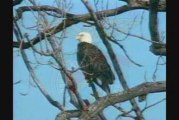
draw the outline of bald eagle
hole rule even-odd
[[[111,69],[111,68],[102,52],[101,51],[98,47],[92,44],[92,38],[90,34],[86,32],[82,32],[78,34],[76,38],[79,42],[77,50],[77,60],[80,67],[88,83],[94,83],[104,90],[106,93],[110,93],[110,89],[109,84],[113,84],[115,77]]]

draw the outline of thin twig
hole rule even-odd
[[[123,88],[126,90],[130,89],[129,88],[125,79],[123,75],[123,73],[119,64],[119,62],[118,62],[112,47],[108,40],[107,41],[105,30],[104,32],[103,26],[99,20],[98,19],[91,6],[88,2],[89,1],[83,0],[81,0],[88,10],[91,15],[93,19],[96,24],[96,26],[95,26],[98,33],[103,42],[106,47],[108,51],[108,53],[112,61],[114,68],[115,69],[120,82],[121,83]],[[137,116],[140,120],[144,120],[143,114],[142,113],[136,101],[134,100],[136,99],[131,99],[130,102],[133,107],[135,112]]]
[[[120,43],[110,37],[107,37],[110,41],[114,43],[120,47],[126,56],[129,60],[130,62],[139,67],[142,67],[142,65],[138,63],[137,63],[133,60],[131,59],[126,50]]]
[[[28,61],[29,61],[27,56],[24,50],[22,48],[20,51],[23,59],[26,66],[29,71],[29,74],[30,72],[32,79],[33,77],[33,80],[41,92],[50,103],[54,106],[63,111],[64,111],[64,109],[62,105],[57,101],[53,100],[53,99],[48,92],[41,82],[37,77],[32,67],[29,63]],[[18,41],[20,42],[23,38],[22,34],[16,22],[14,20],[14,25],[13,29],[15,34]]]
[[[145,107],[142,111],[143,112],[148,109],[162,102],[166,100],[166,98],[163,98],[163,99],[155,103]]]

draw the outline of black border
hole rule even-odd
[[[0,6],[0,65],[0,78],[0,99],[1,103],[0,108],[0,119],[3,120],[12,120],[13,118],[13,87],[12,83],[13,79],[13,67],[12,62],[13,64],[12,45],[13,36],[12,33],[12,5],[11,0],[2,0]]]
[[[12,120],[13,118],[13,82],[12,84],[13,76],[13,65],[12,42],[13,38],[12,31],[12,10],[13,6],[12,3],[14,1],[9,0],[11,3],[8,2],[8,0],[2,0],[0,6],[0,27],[0,42],[0,53],[0,70],[0,83],[0,97],[1,104],[0,107],[1,108],[0,115],[0,119],[3,120]],[[176,9],[179,8],[176,0],[172,2],[172,0],[166,0],[167,2],[167,120],[177,120],[178,116],[178,106],[179,100],[178,96],[179,92],[177,89],[179,86],[179,84],[176,83],[179,82],[178,76],[179,74],[179,66],[177,66],[179,62],[178,56],[176,55],[179,55],[179,50],[176,49],[179,48],[179,44],[176,42],[179,42],[179,28],[177,24],[179,23],[179,20],[177,15],[179,10]]]
[[[167,40],[167,110],[167,120],[178,120],[179,116],[179,109],[178,111],[179,105],[179,90],[176,89],[179,88],[179,84],[176,83],[179,83],[179,50],[177,50],[179,47],[179,25],[178,12],[179,10],[176,8],[179,8],[178,4],[177,4],[176,0],[170,0],[166,0],[167,2]]]

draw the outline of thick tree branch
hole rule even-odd
[[[83,120],[90,120],[92,119],[90,118],[95,116],[101,111],[105,108],[109,106],[113,105],[117,103],[121,103],[139,96],[146,94],[152,93],[165,92],[166,90],[166,82],[164,81],[160,81],[158,82],[149,82],[143,83],[139,85],[125,91],[109,95],[109,96],[102,97],[97,101],[95,102],[90,105],[88,111],[82,112],[81,112],[77,110],[70,111],[66,111],[62,112],[57,115],[55,120],[65,120],[69,118],[78,117],[80,116],[80,119]]]
[[[47,11],[56,12],[54,13],[61,15],[59,17],[63,18],[64,17],[68,17],[66,18],[70,17],[73,17],[74,15],[75,14],[68,13],[63,10],[62,10],[59,8],[58,8],[51,6],[46,5],[42,6],[26,6],[20,7],[16,10],[17,14],[17,16],[15,16],[15,20],[19,20],[22,16],[23,13],[28,11],[32,11],[30,12],[35,11]]]
[[[75,21],[67,19],[68,20],[63,20],[59,25],[46,30],[46,31],[39,33],[35,38],[31,39],[31,42],[23,42],[22,49],[26,49],[32,46],[33,45],[37,44],[38,43],[42,40],[46,38],[46,37],[50,37],[50,36],[55,34],[70,26],[74,24],[76,24],[80,21]],[[13,47],[18,48],[19,48],[20,44],[19,42],[14,41],[13,43]],[[65,28],[64,26],[65,23]]]
[[[13,0],[13,6],[15,6],[21,3],[23,0]]]
[[[42,93],[51,104],[59,108],[62,112],[57,115],[55,120],[68,120],[76,117],[82,120],[101,120],[99,114],[107,107],[119,103],[124,102],[129,100],[133,107],[129,112],[133,111],[137,114],[132,115],[135,120],[145,120],[142,113],[145,109],[141,110],[134,98],[143,95],[151,93],[164,92],[166,91],[166,81],[152,82],[148,82],[144,83],[132,88],[129,88],[125,79],[118,60],[117,59],[112,47],[110,43],[110,39],[104,29],[102,24],[100,20],[103,19],[103,16],[108,17],[113,16],[132,10],[139,9],[143,9],[150,10],[150,23],[151,23],[157,26],[150,26],[152,42],[150,49],[154,54],[159,55],[166,55],[166,46],[161,42],[158,30],[157,15],[157,11],[165,11],[166,1],[162,0],[153,6],[148,3],[153,0],[121,0],[126,2],[129,4],[115,9],[107,10],[96,12],[93,11],[92,7],[89,6],[87,2],[89,0],[82,0],[89,12],[88,14],[78,15],[65,12],[59,8],[48,6],[24,6],[17,9],[17,15],[14,20],[17,25],[17,20],[21,19],[23,13],[29,11],[33,12],[34,11],[45,11],[47,14],[56,13],[57,17],[64,18],[58,25],[51,28],[45,30],[39,34],[34,38],[25,42],[24,41],[21,32],[19,32],[17,27],[13,27],[18,40],[13,42],[13,47],[19,48],[25,63],[35,83]],[[107,49],[115,70],[120,81],[125,91],[106,96],[98,99],[93,103],[89,104],[82,99],[77,89],[75,80],[72,75],[72,71],[67,70],[61,49],[59,45],[53,35],[64,30],[72,25],[79,23],[80,22],[89,23],[93,22],[99,35]],[[59,65],[61,74],[72,101],[76,104],[75,106],[78,110],[70,110],[65,111],[64,107],[58,101],[54,101],[45,89],[37,78],[29,61],[28,62],[28,57],[23,49],[26,49],[30,47],[39,54],[43,54],[41,51],[37,51],[33,46],[38,43],[46,38],[52,47],[53,52],[49,54],[44,54],[45,55],[51,55]],[[125,115],[131,116],[128,112],[124,112],[124,116]],[[148,106],[148,108],[153,106],[159,103],[159,102],[152,105]],[[15,0],[18,1],[23,1],[21,0]],[[46,11],[51,11],[47,13]],[[136,37],[135,35],[132,36]],[[13,3],[14,6],[14,0]]]
[[[70,72],[67,71],[65,66],[64,65],[62,57],[60,53],[61,53],[60,47],[58,43],[57,44],[56,40],[54,40],[52,36],[51,37],[47,37],[47,38],[50,43],[52,47],[53,51],[52,57],[55,59],[61,69],[60,72],[61,70],[62,77],[64,81],[64,82],[67,86],[69,88],[68,91],[69,89],[69,94],[71,98],[71,102],[72,102],[74,106],[80,109],[85,109],[84,105],[85,107],[85,105],[80,96],[78,91],[77,90],[76,84],[75,81]],[[23,43],[21,41],[20,49]],[[47,22],[47,21],[45,18],[44,20]],[[30,44],[32,45],[31,41]],[[15,19],[14,21],[16,22]],[[19,43],[19,40],[18,41]]]
[[[150,0],[128,0],[129,2],[128,1],[129,6],[134,7],[141,7],[142,5],[143,9],[148,9],[150,6]],[[166,0],[160,0],[158,6],[158,10],[162,11],[166,11]]]
[[[161,46],[157,47],[152,44],[150,47],[150,50],[153,54],[162,56],[166,56],[166,44],[165,46]]]
[[[77,89],[77,85],[74,78],[73,77],[71,73],[67,70],[63,60],[62,57],[60,50],[60,46],[59,45],[54,38],[50,37],[51,38],[48,38],[53,50],[53,54],[52,56],[55,60],[59,66],[62,70],[61,69],[61,74],[63,74],[65,78],[66,81],[65,82],[69,90],[69,94],[71,95],[75,95],[75,96],[78,101],[77,105],[76,103],[77,102],[72,99],[74,101],[72,101],[76,108],[77,107],[79,109],[86,109],[86,105],[82,99]]]
[[[80,116],[81,120],[90,120],[90,117],[92,117],[99,113],[100,111],[109,106],[114,104],[124,102],[126,101],[142,95],[151,93],[164,92],[166,91],[166,83],[165,81],[162,81],[158,82],[149,82],[143,83],[137,86],[123,92],[112,94],[110,96],[106,96],[101,98],[97,101],[90,105],[87,114],[85,113]]]
[[[46,5],[42,5],[44,6],[26,6],[20,7],[16,10],[17,14],[17,17],[16,15],[15,20],[19,20],[22,16],[22,13],[28,11],[52,11],[60,15],[63,15],[60,17],[68,17],[66,18],[70,17],[77,16],[77,15],[70,13],[66,12],[63,10],[62,10],[59,8],[54,7]],[[148,10],[150,5],[149,2],[149,0],[148,1],[144,0],[146,1],[142,0],[129,0],[131,1],[127,4],[130,6],[131,10],[132,8],[137,9],[144,9]],[[160,1],[158,5],[159,11],[166,11],[166,1]],[[110,9],[112,10],[104,10],[104,14],[105,12],[109,13],[107,12],[111,13],[110,12],[112,13],[114,9]],[[114,10],[116,11],[121,7],[117,8]],[[21,0],[15,0],[18,1],[23,1]],[[63,16],[64,15],[66,16]]]
[[[104,30],[103,26],[99,20],[98,19],[96,15],[93,10],[93,9],[88,2],[89,1],[83,0],[82,1],[88,10],[94,20],[96,29],[102,41],[106,47],[109,55],[113,64],[114,68],[116,71],[118,77],[121,84],[124,89],[124,90],[128,90],[129,88],[125,79],[119,63],[114,52],[112,47],[108,40],[106,33]],[[130,102],[133,107],[135,112],[137,116],[137,119],[141,120],[145,120],[144,119],[143,115],[140,109],[135,100],[136,99],[131,99]]]
[[[50,95],[41,82],[37,77],[32,67],[29,62],[28,58],[24,50],[20,49],[21,54],[25,64],[28,70],[31,75],[32,78],[34,82],[37,86],[38,88],[45,97],[49,102],[50,103],[54,106],[63,111],[65,110],[63,106],[57,101],[54,100]],[[14,22],[15,26],[14,24],[14,31],[18,41],[20,42],[23,38],[22,37],[22,33],[21,33],[19,28],[16,22]]]
[[[78,23],[81,22],[92,20],[91,15],[89,14],[84,14],[82,15],[74,15],[74,17],[71,17],[67,19],[62,21],[59,25],[51,28],[41,33],[31,40],[31,42],[34,46],[36,44],[45,38],[45,34],[48,37],[59,32],[68,27],[70,27],[70,26]],[[104,14],[106,18],[107,17],[118,15],[125,12],[138,9],[147,9],[148,11],[148,8],[141,6],[132,7],[127,5],[126,5],[113,9],[107,10],[96,12],[94,13],[98,16],[103,16]],[[32,46],[31,45],[29,42],[24,42],[22,46],[22,49],[26,49]],[[14,41],[13,43],[13,47],[18,48],[20,44],[19,42]],[[64,21],[65,23],[65,28],[64,25]],[[101,19],[100,17],[97,19]],[[163,10],[165,9],[160,9]],[[57,9],[56,11],[58,11]]]
[[[31,47],[33,51],[41,55],[47,56],[51,56],[53,53],[51,51],[45,52],[41,50],[40,52],[38,49],[36,49],[31,43]],[[25,34],[24,36],[29,43],[31,42],[29,39],[29,38],[28,34]]]
[[[77,110],[68,110],[70,111],[65,111],[60,113],[56,116],[55,120],[67,120],[71,118],[76,118],[80,116],[81,115],[81,111]]]
[[[158,9],[159,0],[150,0],[150,4],[151,2],[149,13],[150,11],[149,16],[149,28],[152,41],[157,42],[163,43],[162,42],[160,38],[160,35],[158,29],[158,21],[157,17]],[[160,44],[152,43],[151,48],[150,46],[150,50],[153,54],[158,55],[166,56],[166,45],[164,44]]]

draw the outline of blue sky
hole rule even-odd
[[[36,87],[32,87],[35,85],[26,68],[21,57],[18,52],[18,49],[14,49],[14,82],[21,80],[21,84],[14,85],[14,120],[53,120],[59,111],[59,110],[50,104],[49,103]],[[143,67],[138,67],[131,63],[126,57],[121,49],[116,45],[112,43],[112,45],[123,71],[125,77],[130,87],[133,87],[145,81],[145,73],[146,75],[146,81],[153,81],[152,77],[155,70],[158,57],[152,54],[149,50],[150,43],[133,37],[129,37],[120,43],[124,46],[127,51],[129,55],[134,61],[143,65]],[[76,51],[78,42],[75,39],[75,37],[79,32],[84,31],[91,32],[93,40],[93,44],[97,45],[103,52],[111,66],[114,72],[115,72],[113,68],[106,49],[103,44],[98,35],[94,27],[83,27],[84,23],[79,23],[70,27],[66,29],[67,38],[64,39],[63,44],[62,43],[66,62],[69,69],[73,67],[77,68],[78,67],[76,59]],[[122,30],[127,31],[132,22],[136,18],[134,25],[130,33],[144,37],[150,39],[148,28],[148,11],[138,10],[127,12],[117,16],[106,19],[111,22],[114,21],[116,22],[118,27]],[[36,68],[35,71],[38,77],[42,82],[54,99],[62,103],[64,84],[58,71],[48,66],[44,65]],[[156,106],[147,110],[144,114],[147,120],[166,120],[166,102],[164,101]],[[92,103],[95,100],[90,96],[91,90],[86,82],[82,73],[79,71],[73,74],[76,80],[81,96],[85,99],[89,99]],[[70,12],[72,13],[83,14],[87,12],[84,6],[80,0],[75,0],[75,2],[73,1],[73,6]],[[36,21],[33,17],[33,15],[26,12],[23,16],[23,22],[18,22],[25,27],[33,26]],[[157,93],[148,95],[147,100],[148,105],[156,102],[166,97],[165,93]],[[161,12],[158,14],[159,20],[159,30],[166,34],[166,13]],[[156,80],[166,80],[166,65],[158,66],[157,76]],[[112,107],[107,107],[104,112],[109,120],[114,120],[118,114],[116,110]],[[119,84],[119,80],[116,78],[114,85],[111,86],[112,90],[114,93],[122,90],[122,88]],[[118,6],[124,5],[125,3],[116,0],[108,3],[108,8],[114,8]],[[37,3],[48,5],[54,5],[54,1],[44,0],[38,0]],[[53,58],[36,55],[37,58],[44,63],[45,63]],[[25,51],[27,52],[29,59],[35,62],[34,55],[30,49]],[[25,28],[21,27],[24,33],[26,32],[30,33],[30,38],[33,38],[36,34],[36,32],[27,30]],[[69,102],[69,98],[67,94],[66,105],[66,109],[75,109]],[[125,38],[125,35],[116,32],[115,36],[119,39]],[[126,110],[131,108],[128,102],[121,104]],[[21,5],[29,5],[28,1],[24,1]],[[142,13],[144,18],[142,24],[140,24]],[[143,103],[139,103],[142,108],[145,106],[145,102]],[[103,0],[103,4],[106,6],[107,0]],[[105,95],[100,89],[99,90],[101,95]],[[128,117],[122,120],[130,120]],[[61,32],[56,35],[60,36]],[[20,94],[28,94],[24,96]],[[60,21],[57,19],[57,23]]]

